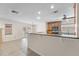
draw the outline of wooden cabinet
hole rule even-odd
[[[61,30],[61,21],[57,21],[53,22],[48,22],[47,25],[47,33],[50,34],[55,34],[56,32],[54,31],[58,31],[58,34]]]

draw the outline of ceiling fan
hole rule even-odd
[[[62,19],[64,20],[74,18],[76,17],[66,17],[68,16],[64,14]]]

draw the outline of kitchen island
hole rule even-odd
[[[29,48],[38,54],[42,56],[73,56],[78,55],[79,57],[79,39],[77,38],[72,38],[74,37],[70,38],[72,37],[66,37],[54,35],[53,36],[51,35],[43,34],[29,33],[28,38]]]

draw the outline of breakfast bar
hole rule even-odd
[[[72,38],[74,37],[66,37],[54,35],[42,34],[30,33],[29,32],[28,37],[29,48],[38,54],[44,56],[63,56],[67,55],[70,56],[75,55],[79,55],[79,38],[74,38],[76,37]]]

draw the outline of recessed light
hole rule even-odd
[[[40,14],[42,12],[38,11],[37,13]]]
[[[54,7],[54,5],[51,5],[50,8],[53,9]]]
[[[36,19],[40,19],[40,16],[37,16]]]

